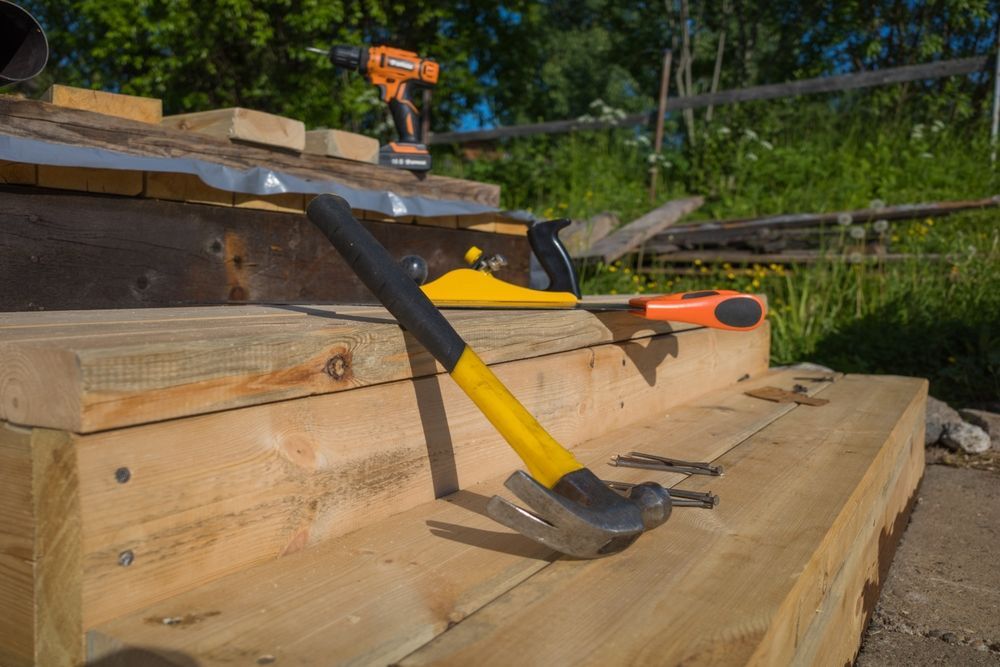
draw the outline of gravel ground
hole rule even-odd
[[[1000,488],[1000,451],[975,456],[954,454],[934,447],[927,450],[928,465],[911,521],[894,558],[878,604],[864,636],[856,663],[858,667],[941,665],[1000,665]]]

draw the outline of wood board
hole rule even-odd
[[[41,100],[61,107],[88,111],[150,124],[159,124],[162,119],[162,103],[160,99],[72,87],[58,84],[54,84],[42,94]]]
[[[237,302],[370,302],[372,297],[323,236],[303,215],[145,199],[106,198],[10,188],[0,191],[0,245],[7,247],[6,260],[0,266],[0,311],[154,307]],[[504,255],[510,263],[502,278],[518,285],[527,285],[529,250],[526,239],[510,235],[385,223],[363,223],[395,257],[417,253],[427,261],[431,279],[464,264],[463,255],[472,244]]]
[[[194,660],[207,667],[240,658],[302,664],[318,661],[358,664],[783,664],[821,660],[835,665],[851,661],[907,512],[922,471],[922,424],[926,382],[914,379],[849,376],[833,383],[817,382],[809,388],[832,400],[828,407],[813,409],[756,401],[736,386],[581,444],[576,452],[601,475],[633,482],[651,476],[645,471],[598,467],[627,440],[643,450],[688,459],[716,460],[727,467],[724,478],[688,478],[680,486],[719,493],[723,503],[715,510],[678,509],[666,525],[645,536],[624,553],[598,561],[552,560],[552,553],[498,527],[481,514],[487,496],[501,490],[500,477],[358,531],[345,538],[233,576],[95,628],[89,635],[90,658],[171,656],[174,665]],[[802,370],[762,376],[766,384],[801,382]],[[680,475],[662,475],[664,484],[678,483]]]
[[[268,113],[239,107],[233,107],[164,117],[159,124],[163,127],[206,135],[217,138],[298,152],[304,151],[306,143],[304,122]]]
[[[302,549],[517,466],[517,458],[478,410],[446,376],[435,376],[367,387],[353,391],[81,436],[75,441],[80,468],[84,571],[84,605],[88,622],[99,622],[260,562]],[[570,447],[588,437],[632,422],[640,415],[662,411],[690,397],[763,372],[767,366],[767,337],[695,330],[633,342],[600,346],[495,365],[495,372],[556,439]],[[113,472],[123,466],[132,470],[132,482],[118,485]],[[116,558],[126,550],[135,553],[135,564],[121,568]],[[392,406],[373,418],[373,406]]]
[[[379,143],[377,139],[348,131],[333,129],[320,129],[305,132],[305,153],[378,164]]]
[[[705,198],[698,196],[681,199],[669,201],[596,242],[588,248],[573,256],[580,258],[597,258],[606,263],[610,263],[641,247],[643,243],[701,206]]]
[[[0,417],[16,423],[57,428],[83,433],[313,395],[319,395],[441,372],[427,352],[402,330],[385,310],[371,306],[248,306],[51,313],[0,313]],[[585,347],[695,329],[693,325],[642,320],[622,311],[593,313],[577,310],[501,311],[447,310],[445,315],[488,364],[536,357]],[[338,375],[335,359],[344,361]]]
[[[337,181],[351,187],[441,199],[472,201],[494,207],[500,206],[500,188],[496,185],[388,168],[359,162],[313,155],[304,156],[234,143],[228,140],[148,124],[29,100],[0,97],[0,134],[85,147],[101,148],[133,155],[161,157],[185,156],[243,170],[263,166],[312,180]]]

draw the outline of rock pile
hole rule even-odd
[[[941,401],[929,396],[927,404],[925,446],[937,444],[952,450],[973,454],[982,453],[992,448],[1000,451],[1000,415],[980,410],[967,410],[957,411]]]

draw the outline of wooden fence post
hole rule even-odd
[[[664,119],[668,92],[672,53],[670,49],[666,49],[664,53],[659,94],[658,110],[656,121],[654,143],[654,161],[650,166],[650,178],[649,199],[651,204],[655,203],[659,166],[659,158],[661,153],[664,129]]]

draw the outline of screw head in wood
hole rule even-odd
[[[115,477],[116,481],[120,484],[124,484],[130,480],[131,474],[129,468],[125,467],[119,467],[115,472]]]
[[[131,565],[134,561],[134,552],[131,550],[125,550],[119,554],[118,558],[118,562],[120,566],[127,567]]]

